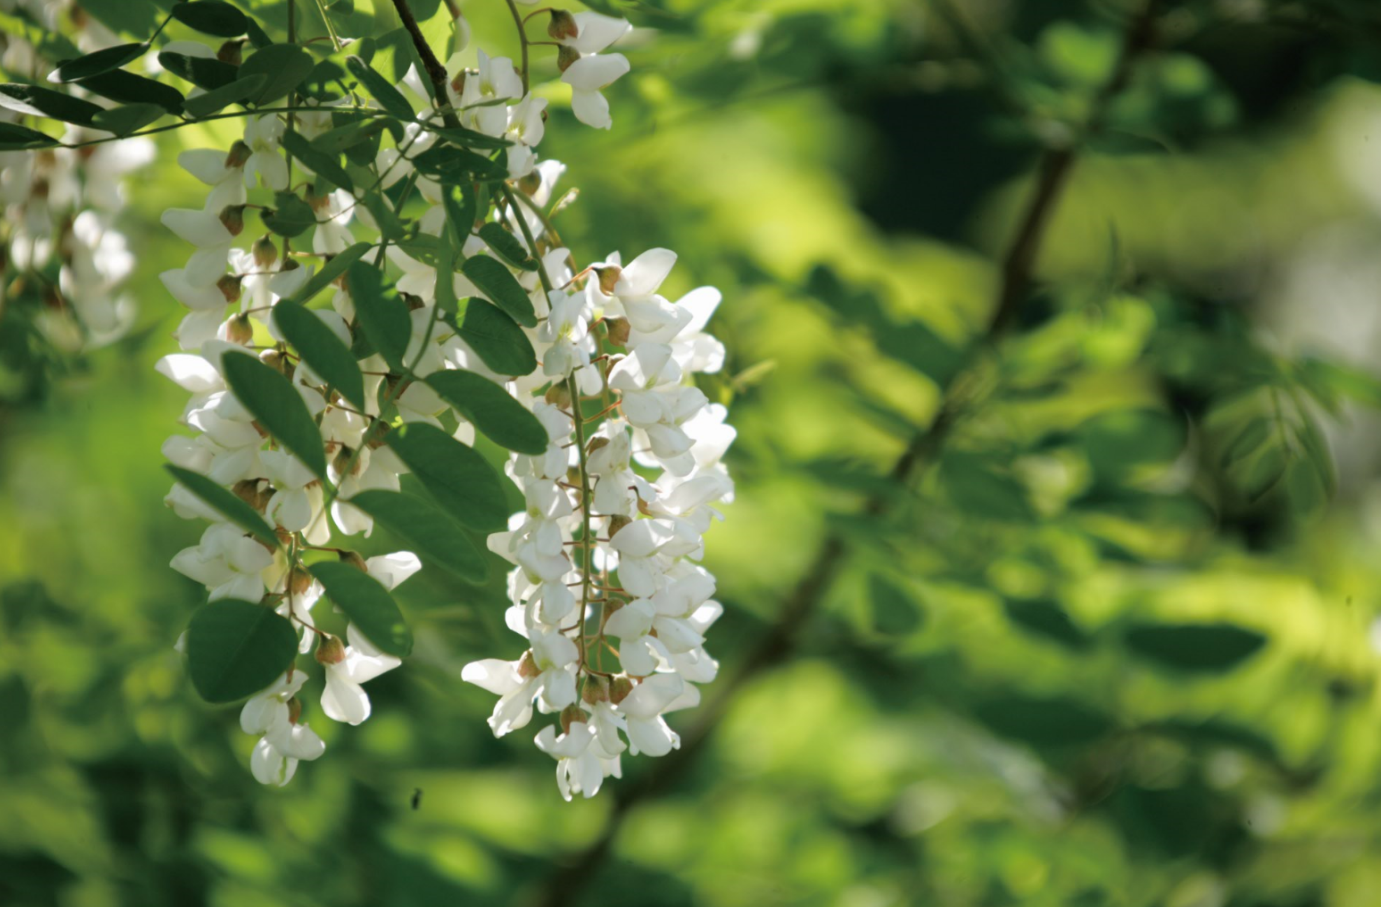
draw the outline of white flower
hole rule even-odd
[[[342,661],[326,665],[326,687],[322,695],[321,704],[324,714],[335,721],[358,725],[367,719],[371,712],[370,699],[360,685],[400,665],[401,659],[381,652],[351,623],[347,629],[347,644]]]
[[[572,110],[579,121],[595,128],[609,129],[613,126],[607,101],[601,91],[630,71],[630,64],[622,54],[585,56],[571,64],[561,76],[561,80],[572,87]]]
[[[240,723],[246,733],[263,735],[251,755],[251,771],[259,783],[283,786],[293,777],[299,760],[315,760],[324,753],[325,744],[305,723],[292,721],[289,703],[307,680],[306,672],[294,671],[279,677],[272,686],[247,701],[241,710]]]
[[[286,160],[279,152],[279,142],[285,130],[285,124],[276,114],[246,118],[243,140],[251,152],[243,168],[243,181],[246,189],[254,188],[258,180],[262,179],[263,184],[276,191],[287,190],[289,182],[289,172]]]

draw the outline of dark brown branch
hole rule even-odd
[[[448,77],[445,68],[428,44],[406,0],[393,0],[394,5],[417,50],[435,93],[435,102],[438,107],[446,110],[442,117],[448,127],[459,128],[460,124],[454,112],[449,109]]]
[[[825,536],[809,570],[785,598],[774,625],[711,700],[701,707],[696,723],[682,734],[682,746],[664,758],[637,784],[619,789],[614,809],[600,838],[554,872],[539,892],[535,903],[543,907],[556,907],[574,903],[583,885],[595,874],[599,861],[607,854],[626,814],[637,804],[656,796],[695,760],[738,691],[757,675],[781,662],[792,651],[797,632],[826,593],[847,558],[847,544],[843,534],[832,531]],[[964,366],[944,386],[941,406],[930,426],[915,436],[889,472],[893,486],[904,485],[936,457],[957,423],[965,406],[963,373],[1007,331],[1020,305],[1030,291],[1035,265],[1052,215],[1077,156],[1074,145],[1048,151],[1039,168],[1036,187],[1026,205],[1017,230],[1002,263],[1000,287],[988,328],[971,346]],[[1136,59],[1152,46],[1158,0],[1150,0],[1128,27],[1115,71],[1096,98],[1082,136],[1085,140],[1101,130],[1111,101],[1125,88]],[[894,492],[870,496],[862,511],[870,517],[881,517],[899,496]]]

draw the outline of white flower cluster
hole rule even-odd
[[[704,533],[734,489],[721,459],[734,437],[723,406],[711,404],[690,377],[720,369],[725,351],[704,329],[721,297],[705,287],[673,303],[658,293],[677,257],[665,249],[647,251],[625,266],[617,255],[579,270],[551,228],[548,209],[565,165],[536,159],[545,128],[546,100],[528,93],[512,61],[479,52],[477,72],[450,63],[450,101],[463,127],[507,140],[508,191],[522,205],[499,204],[493,219],[533,252],[540,269],[507,268],[529,293],[538,325],[525,330],[540,363],[530,376],[498,375],[455,331],[438,328],[435,267],[390,244],[385,252],[411,310],[412,332],[404,360],[415,378],[450,369],[468,370],[495,382],[535,415],[550,437],[545,454],[511,456],[506,469],[528,504],[489,545],[512,564],[508,626],[526,640],[526,650],[514,661],[486,660],[466,665],[462,677],[502,697],[489,723],[498,736],[527,725],[535,708],[560,716],[535,742],[557,760],[561,793],[594,795],[625,749],[660,757],[680,742],[661,716],[693,704],[718,667],[703,647],[705,632],[720,614],[713,577],[700,566]],[[185,267],[162,274],[164,285],[190,310],[176,331],[183,352],[164,357],[158,368],[192,395],[182,420],[196,435],[170,437],[163,450],[174,464],[211,477],[262,513],[286,544],[274,553],[178,484],[165,499],[180,516],[212,521],[198,545],[177,554],[172,566],[207,586],[212,598],[269,599],[301,629],[301,648],[327,667],[321,710],[335,720],[358,724],[370,715],[362,683],[398,665],[351,624],[344,642],[312,626],[309,612],[324,590],[296,559],[302,550],[331,550],[332,535],[370,534],[372,520],[348,501],[363,488],[397,490],[405,465],[374,434],[376,420],[458,424],[457,440],[472,443],[476,430],[426,383],[397,376],[378,353],[358,362],[367,380],[365,411],[350,407],[284,345],[271,316],[277,302],[300,289],[315,270],[308,262],[341,252],[356,239],[351,219],[372,230],[374,219],[348,190],[309,200],[318,217],[310,249],[284,256],[267,236],[240,250],[248,188],[288,189],[290,170],[278,146],[288,124],[281,114],[247,118],[243,138],[231,148],[186,151],[178,161],[210,189],[203,208],[165,211],[163,224],[195,247]],[[223,355],[246,348],[288,376],[320,426],[334,495],[291,453],[273,448],[222,377]],[[626,22],[592,13],[554,13],[550,31],[562,46],[560,61],[577,118],[599,128],[611,123],[601,89],[629,69],[622,55],[601,53],[631,28]],[[319,758],[325,746],[301,719],[302,670],[293,669],[243,707],[242,728],[261,737],[251,761],[256,779],[285,784],[301,760]],[[374,162],[384,189],[406,178],[428,207],[419,219],[421,233],[444,239],[443,187],[411,163],[439,140],[429,94],[414,70],[403,80],[424,111]],[[350,348],[358,326],[349,289],[337,287],[330,308],[311,310]],[[421,567],[408,551],[363,561],[341,552],[390,589]],[[291,127],[309,138],[330,128],[328,104],[318,112],[296,113]],[[477,235],[467,235],[461,254],[506,259]],[[451,278],[457,298],[486,295],[458,270]]]
[[[136,313],[132,297],[116,292],[135,264],[124,235],[112,225],[125,201],[122,178],[153,160],[153,144],[145,138],[76,148],[0,152],[0,201],[5,215],[0,230],[0,275],[6,270],[31,277],[25,282],[42,297],[43,310],[35,320],[47,340],[62,351],[75,352],[104,345],[122,336],[132,324]],[[72,19],[77,47],[87,52],[121,43],[119,38],[65,0],[0,0],[0,11],[24,17],[56,33],[63,15]],[[42,83],[53,68],[53,61],[43,59],[37,48],[15,35],[0,33],[0,70]],[[24,102],[3,94],[0,99],[0,122],[19,123],[31,111]],[[62,140],[76,142],[108,137],[110,133],[69,125]],[[100,106],[115,106],[102,98],[86,97]]]

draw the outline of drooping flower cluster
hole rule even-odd
[[[512,564],[508,626],[525,641],[515,659],[471,662],[462,677],[501,696],[489,724],[497,736],[527,726],[535,710],[559,717],[535,737],[538,747],[556,758],[562,795],[594,795],[626,750],[660,757],[679,744],[663,715],[695,704],[718,667],[704,648],[704,633],[719,615],[714,579],[700,564],[704,534],[734,490],[721,459],[735,434],[692,378],[721,368],[724,348],[704,330],[721,297],[705,287],[673,303],[659,292],[677,256],[654,248],[624,265],[617,254],[581,269],[553,230],[555,188],[566,167],[536,155],[546,127],[546,99],[531,94],[512,60],[479,52],[477,69],[464,70],[453,56],[440,112],[416,68],[401,83],[421,112],[379,148],[372,167],[378,183],[306,195],[316,220],[310,243],[245,236],[252,197],[293,192],[314,175],[282,148],[289,129],[310,140],[331,130],[350,98],[317,101],[317,108],[248,116],[233,147],[184,151],[178,162],[209,188],[202,207],[166,210],[162,223],[192,246],[186,265],[161,274],[164,285],[189,310],[175,331],[182,352],[163,357],[158,369],[192,395],[181,419],[193,434],[170,437],[163,450],[175,466],[209,477],[262,515],[283,544],[274,550],[182,483],[165,500],[181,517],[211,520],[199,544],[176,555],[173,567],[207,586],[212,599],[262,600],[294,623],[302,651],[324,666],[323,714],[356,725],[371,714],[362,684],[399,664],[352,622],[341,638],[322,628],[311,610],[326,592],[302,558],[330,551],[391,589],[422,566],[409,551],[366,560],[340,546],[343,537],[371,534],[374,520],[350,501],[363,491],[397,491],[407,466],[383,437],[407,423],[440,427],[461,443],[473,443],[476,428],[424,379],[458,369],[481,375],[530,411],[548,436],[545,452],[512,454],[505,469],[528,503],[488,545]],[[357,362],[365,380],[363,409],[351,404],[286,343],[274,309],[306,286],[321,265],[378,230],[380,212],[416,222],[418,242],[377,244],[363,259],[392,278],[410,319],[403,369],[367,344]],[[536,322],[521,329],[539,365],[528,375],[502,374],[441,311],[438,280],[451,298],[490,298],[465,269],[442,275],[425,239],[444,242],[460,226],[455,262],[484,257],[500,262],[528,297]],[[550,27],[577,119],[603,129],[612,123],[601,89],[629,70],[626,58],[605,50],[631,29],[627,22],[595,14],[554,11]],[[261,783],[285,784],[301,761],[320,757],[325,745],[307,725],[299,697],[307,672],[294,667],[243,706],[242,728],[261,737],[250,764]],[[453,116],[461,129],[510,143],[495,158],[507,171],[483,231],[453,222],[442,179],[416,162],[443,141],[443,120]],[[226,358],[249,351],[288,379],[321,431],[327,481],[271,436],[226,379]],[[328,308],[310,310],[346,349],[357,350],[367,333],[357,308],[359,287],[337,278]],[[537,263],[512,261],[515,242]],[[179,53],[205,57],[182,42]]]
[[[133,268],[134,258],[114,222],[125,201],[123,177],[153,160],[153,144],[145,138],[86,147],[0,152],[0,201],[4,214],[0,227],[0,284],[11,307],[30,301],[35,313],[32,322],[48,343],[66,354],[97,348],[122,336],[134,322],[134,299],[118,290]],[[121,43],[119,38],[66,0],[0,0],[0,11],[55,33],[63,20],[71,20],[76,46],[87,52]],[[16,34],[0,33],[0,71],[21,78],[42,82],[54,64],[42,51]],[[34,112],[22,98],[0,93],[0,122],[22,124]],[[112,134],[89,127],[69,125],[62,139],[68,143],[108,137]],[[115,106],[110,102],[88,93],[84,99],[101,107]]]

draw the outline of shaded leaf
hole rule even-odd
[[[370,490],[358,493],[347,502],[361,509],[387,530],[403,539],[427,563],[442,567],[464,579],[476,583],[482,583],[489,572],[485,557],[462,532],[458,524],[431,503],[415,496],[399,492]]]
[[[101,107],[84,100],[39,86],[7,83],[0,85],[0,106],[26,114],[54,119],[90,127],[96,115],[102,111]]]
[[[280,142],[288,152],[311,170],[329,180],[336,186],[353,192],[354,186],[353,181],[335,156],[320,151],[298,132],[292,131],[284,134]]]
[[[277,614],[272,608],[240,600],[229,599],[214,602],[198,610],[192,617],[187,630],[186,645],[188,669],[193,685],[204,700],[217,704],[234,702],[255,694],[272,684],[292,663],[297,653],[297,635],[288,619]]]
[[[239,68],[239,75],[243,77],[261,74],[266,76],[267,83],[252,99],[255,104],[264,105],[278,100],[290,94],[308,77],[315,65],[315,61],[307,51],[294,44],[273,44],[257,49]]]
[[[116,70],[80,80],[76,84],[93,93],[124,104],[147,103],[157,104],[169,113],[176,114],[183,112],[184,95],[173,87],[151,79],[121,70]]]
[[[478,374],[461,370],[445,370],[432,373],[426,379],[427,384],[480,431],[496,443],[513,451],[535,456],[543,454],[548,447],[548,433],[536,416],[499,385]]]
[[[328,598],[339,607],[376,647],[385,653],[406,658],[412,651],[413,637],[398,606],[389,591],[376,579],[352,565],[338,561],[326,561],[309,566],[309,571],[322,585]]]
[[[1079,626],[1074,623],[1064,609],[1057,602],[1048,599],[1026,600],[1010,600],[1004,600],[1004,609],[1008,618],[1015,624],[1032,633],[1042,636],[1073,649],[1080,650],[1089,647],[1090,638]]]
[[[205,475],[170,464],[165,464],[165,468],[176,480],[209,506],[251,534],[257,539],[274,548],[280,547],[280,542],[273,528],[262,515],[241,498]]]
[[[408,308],[396,294],[385,294],[380,273],[376,268],[357,262],[348,268],[348,288],[355,307],[357,320],[366,338],[396,373],[406,373],[405,354],[411,338],[412,324]]]
[[[93,123],[95,127],[109,131],[118,135],[127,135],[156,121],[167,113],[161,106],[149,103],[136,103],[122,106],[103,111],[95,116]]]
[[[478,298],[468,300],[463,314],[458,319],[449,321],[462,339],[472,348],[488,368],[499,374],[516,376],[530,374],[537,365],[535,353],[530,341],[513,320],[488,302]]]
[[[328,479],[322,437],[307,405],[289,379],[251,354],[231,351],[222,356],[222,370],[227,384],[238,400],[264,428],[320,478]]]
[[[528,294],[506,266],[495,259],[482,255],[477,255],[465,260],[461,266],[462,272],[486,297],[520,325],[531,328],[537,324],[534,308]]]
[[[1069,746],[1089,743],[1112,730],[1113,722],[1107,715],[1074,699],[1063,697],[1039,698],[1009,693],[978,703],[973,710],[974,716],[997,734],[1037,746]]]
[[[238,9],[220,0],[194,0],[194,2],[183,2],[175,4],[171,11],[172,16],[189,27],[201,33],[223,38],[234,38],[246,33],[249,23],[247,17]]]
[[[346,58],[346,65],[350,73],[360,81],[368,92],[380,105],[387,112],[405,121],[410,121],[416,118],[412,106],[395,86],[374,70],[358,56],[352,55]]]
[[[48,77],[50,82],[65,83],[75,81],[115,70],[141,56],[148,50],[148,46],[142,43],[129,43],[103,49],[62,63]]]
[[[505,481],[484,457],[440,428],[425,422],[407,423],[390,431],[385,437],[388,444],[451,517],[472,528],[484,531],[496,531],[505,528],[510,510],[504,490]]]
[[[58,140],[41,132],[35,130],[9,123],[0,123],[0,151],[23,150],[38,148],[53,147],[60,144]]]
[[[529,271],[536,271],[538,266],[521,241],[501,225],[494,222],[487,222],[479,229],[478,234],[489,246],[496,253],[510,265]]]
[[[288,237],[296,237],[316,224],[316,217],[310,205],[292,192],[283,191],[275,193],[274,208],[261,209],[260,216],[265,226],[273,232]]]
[[[267,82],[267,75],[255,74],[235,80],[218,88],[184,102],[184,110],[193,117],[203,117],[217,112],[233,103],[240,103],[257,94]]]
[[[1124,636],[1124,643],[1133,653],[1166,666],[1188,671],[1219,672],[1230,670],[1265,646],[1267,638],[1258,632],[1230,624],[1213,624],[1139,624],[1129,627]]]
[[[346,272],[350,266],[361,259],[374,246],[367,242],[360,242],[333,256],[291,297],[293,301],[304,304]]]
[[[365,397],[363,376],[354,357],[347,346],[316,314],[292,300],[281,300],[273,308],[272,317],[280,332],[293,346],[307,365],[358,409],[365,410]]]
[[[241,77],[241,69],[216,59],[189,56],[165,51],[159,53],[158,60],[167,71],[207,91],[212,91],[230,84]]]

